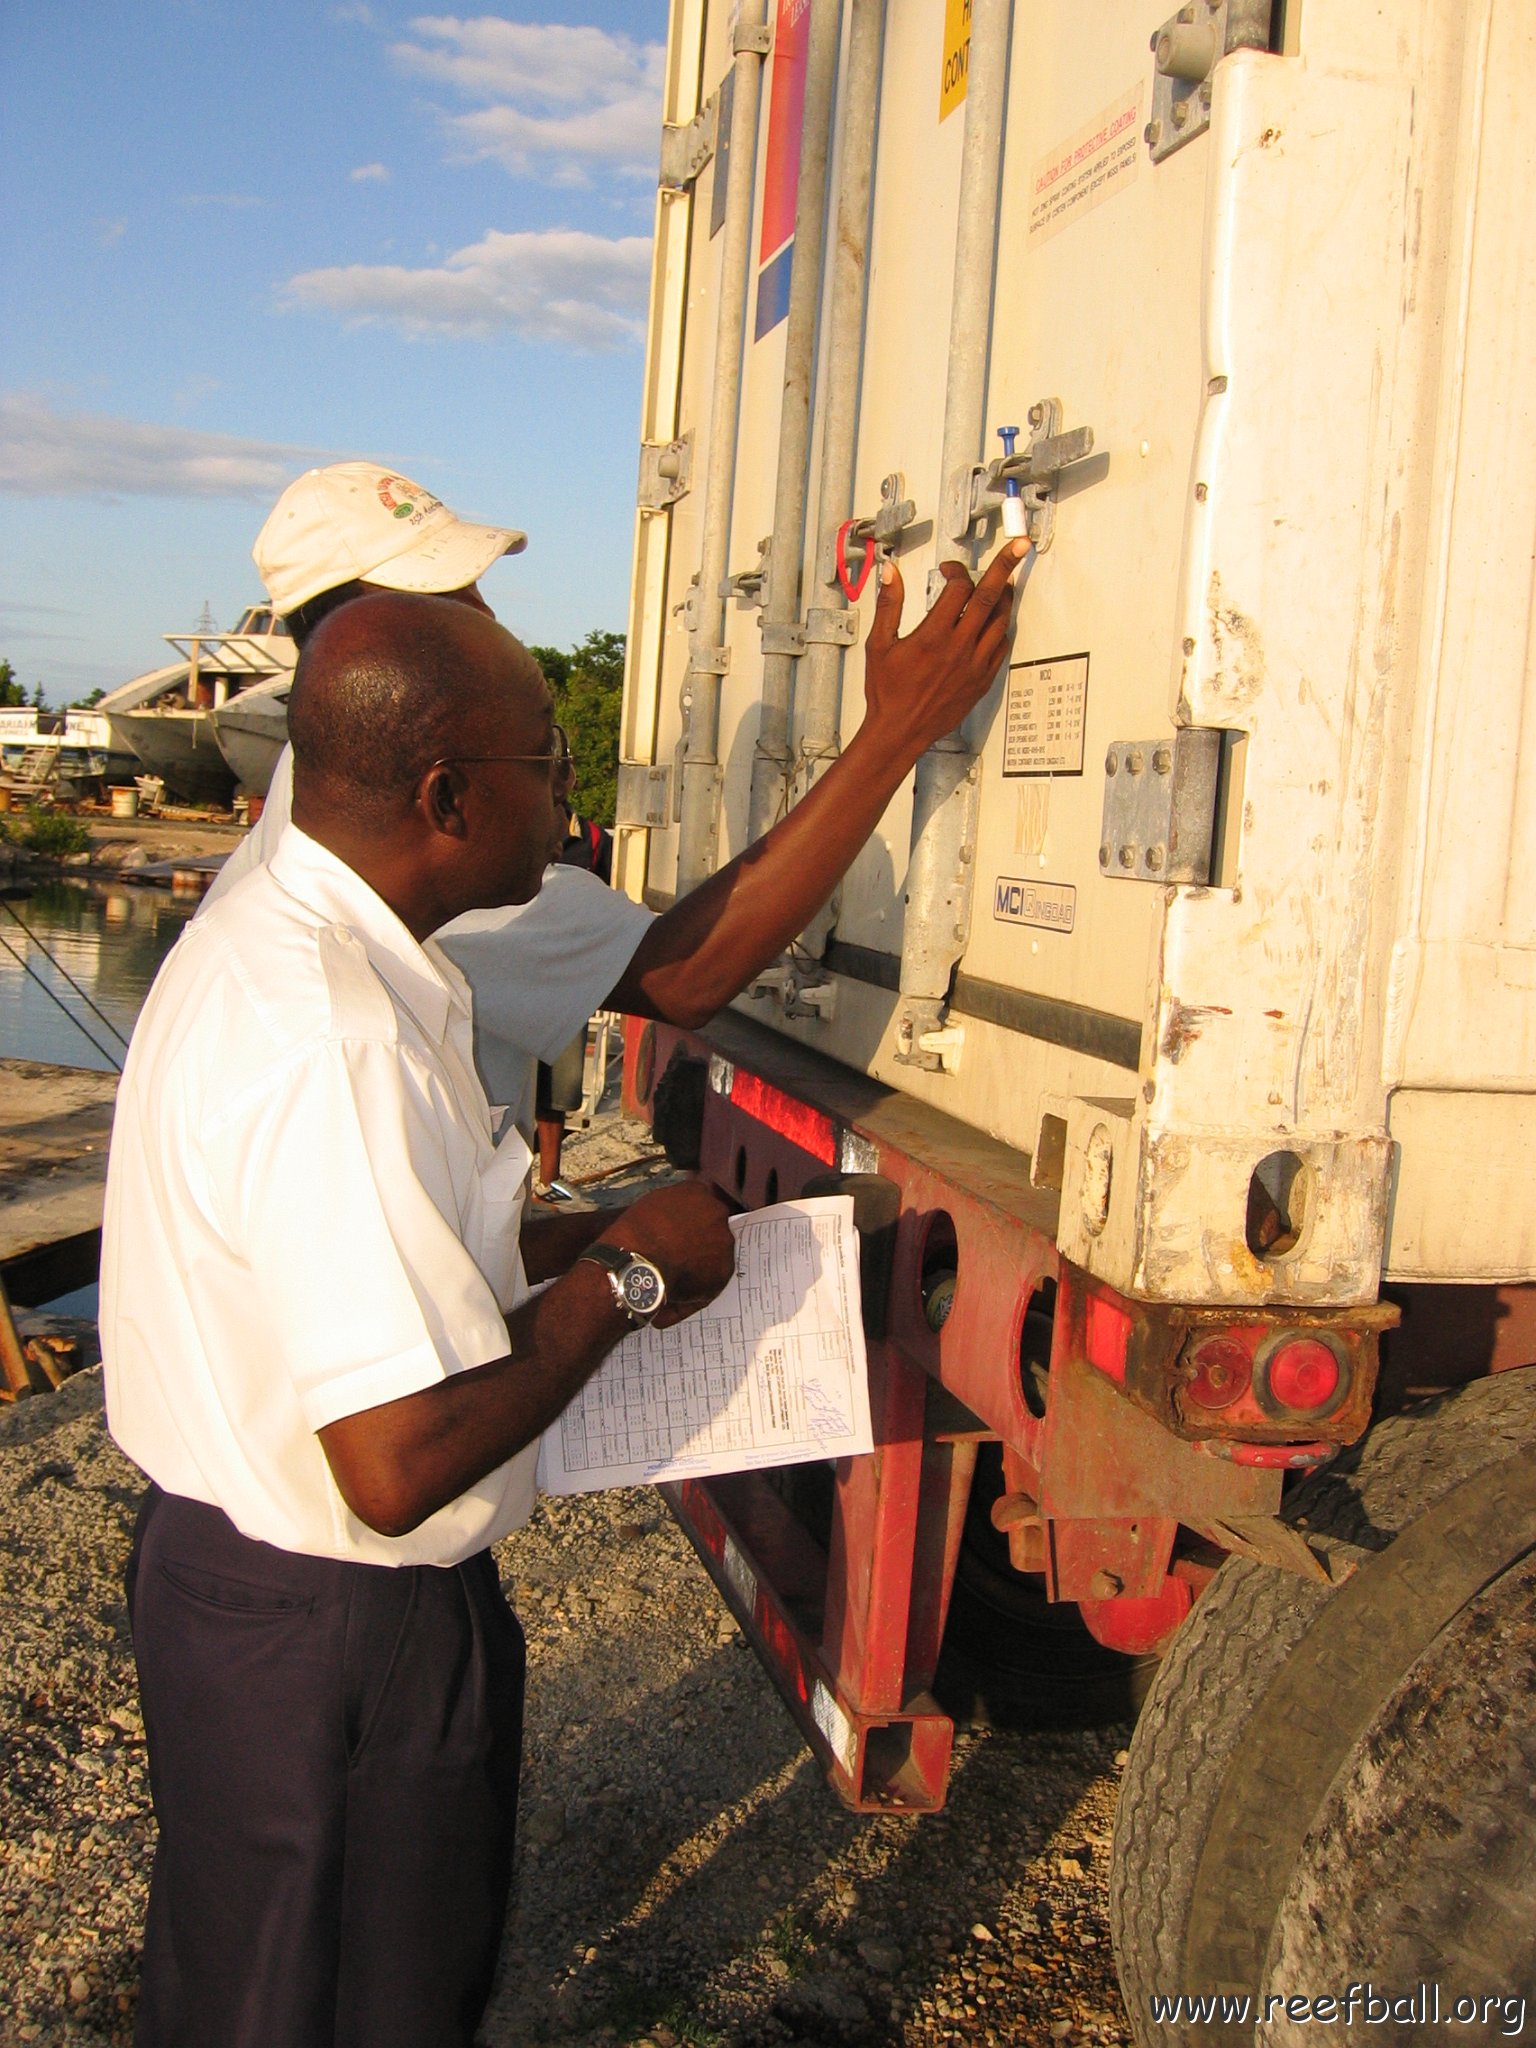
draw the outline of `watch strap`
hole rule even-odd
[[[598,1242],[587,1247],[577,1255],[577,1262],[588,1261],[599,1265],[616,1278],[630,1263],[634,1254],[610,1243]]]

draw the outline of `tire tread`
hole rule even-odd
[[[1136,2038],[1150,2048],[1211,2048],[1222,2032],[1208,2025],[1150,2023],[1148,1994],[1207,1988],[1180,1982],[1200,1858],[1235,1753],[1254,1711],[1309,1628],[1340,1588],[1309,1583],[1248,1559],[1226,1562],[1168,1652],[1133,1736],[1117,1817],[1110,1889],[1110,1917],[1122,1985]],[[1536,1368],[1524,1368],[1478,1382],[1390,1417],[1296,1490],[1287,1503],[1283,1519],[1367,1550],[1382,1551],[1410,1524],[1457,1486],[1521,1447],[1536,1447]]]

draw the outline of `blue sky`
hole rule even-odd
[[[625,623],[666,8],[663,0],[503,0],[495,12],[426,15],[379,0],[133,0],[12,0],[0,15],[0,111],[7,139],[0,225],[0,654],[56,704],[159,663],[165,631],[186,631],[206,600],[222,626],[261,594],[248,548],[278,489],[310,463],[366,455],[405,471],[469,517],[527,528],[529,552],[490,571],[485,592],[510,626],[531,641],[558,644]]]

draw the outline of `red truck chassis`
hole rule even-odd
[[[1127,1653],[1157,1650],[1180,1624],[1224,1553],[1237,1549],[1306,1568],[1305,1546],[1275,1520],[1285,1470],[1307,1469],[1364,1433],[1376,1382],[1378,1336],[1397,1313],[1384,1305],[1337,1312],[1195,1309],[1130,1300],[1061,1259],[1055,1247],[1056,1196],[1031,1184],[1028,1156],[731,1013],[698,1034],[632,1020],[626,1034],[624,1098],[679,1158],[745,1207],[842,1188],[854,1195],[861,1240],[874,1454],[836,1464],[829,1540],[812,1536],[769,1473],[668,1485],[667,1499],[841,1796],[855,1811],[935,1810],[944,1800],[954,1725],[931,1695],[980,1443],[1001,1443],[1005,1489],[990,1511],[1016,1569],[1041,1575],[1050,1600],[1075,1603],[1098,1641]]]

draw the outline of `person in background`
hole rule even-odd
[[[538,1180],[534,1191],[537,1201],[561,1203],[574,1199],[572,1191],[559,1178],[566,1117],[581,1107],[585,1093],[585,1061],[589,1019],[554,1063],[537,1065],[536,1112]],[[612,835],[605,827],[567,807],[567,824],[558,864],[583,869],[611,888],[613,848]]]
[[[553,1063],[594,1011],[608,1009],[698,1029],[742,991],[820,910],[930,741],[958,724],[995,678],[1003,658],[1011,612],[1011,581],[1028,543],[1007,541],[976,584],[959,564],[943,564],[947,587],[911,633],[899,638],[904,586],[894,561],[885,564],[866,649],[864,724],[808,796],[762,838],[658,916],[574,866],[555,866],[532,902],[471,912],[437,935],[473,990],[475,1063],[499,1119],[534,1137],[535,1062]],[[257,538],[252,554],[274,605],[301,647],[324,618],[369,592],[384,589],[438,594],[490,615],[477,583],[498,559],[527,545],[521,530],[465,522],[424,487],[376,463],[350,461],[308,471],[283,491]],[[231,857],[205,899],[206,910],[251,869],[269,861],[292,812],[292,749],[284,747],[261,819]],[[531,1218],[523,1247],[530,1280],[561,1272],[599,1226],[601,1216],[568,1210]],[[567,750],[556,771],[556,797],[568,798],[576,767]]]

